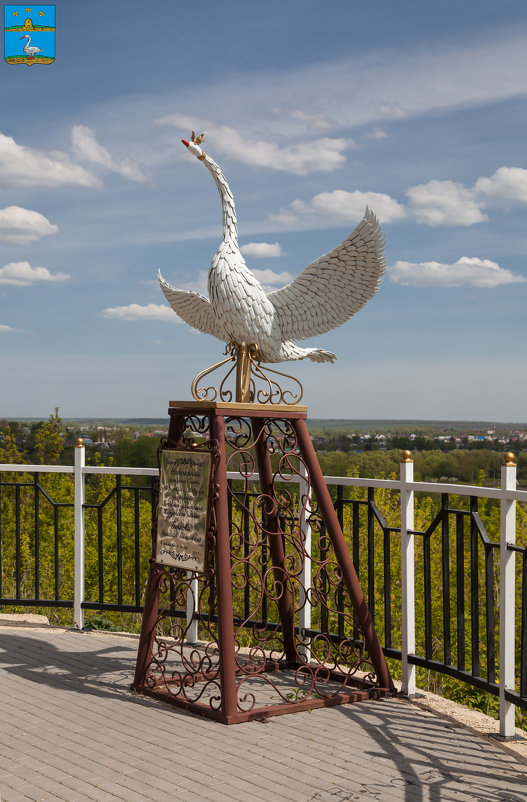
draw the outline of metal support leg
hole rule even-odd
[[[163,567],[155,564],[152,559],[151,563],[145,596],[145,604],[142,622],[133,688],[140,689],[145,685],[147,669],[151,661],[152,651],[156,633],[155,626],[158,615],[159,601],[159,586],[164,573]]]
[[[214,414],[212,421],[212,429],[213,447],[218,455],[213,474],[213,499],[216,530],[216,561],[218,604],[218,642],[220,657],[220,672],[222,708],[226,720],[235,715],[237,708],[237,699],[235,665],[231,564],[230,559],[230,533],[227,496],[228,490],[226,470],[225,445],[225,421],[221,414]]]
[[[295,640],[294,621],[288,572],[285,566],[285,556],[280,525],[277,512],[277,505],[274,495],[273,478],[270,457],[266,444],[266,439],[262,420],[253,418],[252,423],[259,470],[261,491],[267,498],[266,504],[270,504],[272,498],[272,508],[263,508],[265,525],[268,535],[275,582],[281,591],[278,601],[279,612],[284,642],[284,647],[287,660],[298,661]]]
[[[336,558],[342,571],[343,577],[350,596],[359,625],[363,633],[365,643],[382,688],[391,688],[393,684],[390,677],[383,651],[374,627],[364,596],[334,508],[304,420],[292,420],[292,424],[296,433],[301,453],[307,465],[311,478],[312,484],[328,534],[332,542]]]

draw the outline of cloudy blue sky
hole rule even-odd
[[[270,288],[282,286],[319,255],[332,249],[355,227],[368,203],[381,220],[386,240],[387,271],[377,295],[349,323],[308,343],[336,352],[336,364],[287,363],[304,384],[312,417],[526,420],[527,183],[527,5],[514,0],[425,3],[418,1],[288,0],[202,2],[117,0],[85,3],[56,0],[56,61],[48,66],[0,65],[0,416],[46,416],[57,404],[64,416],[165,416],[168,399],[189,398],[193,374],[221,358],[221,343],[178,322],[156,284],[157,269],[175,286],[203,290],[206,272],[221,235],[220,201],[210,175],[180,144],[193,128],[206,133],[206,150],[223,168],[236,200],[240,238],[248,264]]]

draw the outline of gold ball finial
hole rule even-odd
[[[76,446],[77,448],[81,448],[84,447],[84,442],[83,438],[79,438],[81,437],[77,438],[77,442]]]
[[[514,462],[515,458],[515,456],[513,452],[506,452],[504,456],[504,466],[509,467],[516,467],[516,463]]]
[[[409,450],[404,450],[403,453],[403,462],[408,463],[413,462],[413,461],[411,457],[411,451]]]

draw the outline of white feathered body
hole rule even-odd
[[[226,340],[238,343],[256,343],[262,352],[269,356],[276,354],[281,345],[281,338],[274,309],[261,285],[247,267],[240,253],[228,242],[222,242],[212,261],[208,279],[208,289],[210,301],[219,326],[227,333]]]
[[[220,167],[206,154],[202,160],[213,176],[222,201],[223,223],[223,238],[212,260],[208,277],[208,299],[196,292],[177,290],[159,276],[162,290],[174,311],[188,323],[201,331],[217,337],[227,343],[257,344],[262,362],[273,362],[309,358],[314,361],[334,361],[335,355],[320,348],[301,348],[295,344],[294,339],[305,339],[330,330],[349,319],[375,293],[384,269],[383,242],[378,223],[373,213],[367,210],[364,218],[347,240],[330,253],[317,259],[286,287],[268,294],[248,268],[238,246],[237,225],[233,196]]]

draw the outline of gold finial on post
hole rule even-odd
[[[411,455],[411,451],[407,450],[403,450],[403,457],[402,462],[406,463],[410,463],[414,461],[412,460]]]
[[[76,448],[83,448],[84,446],[84,442],[83,438],[78,437],[77,440]]]
[[[516,467],[516,463],[514,462],[515,458],[515,456],[513,452],[506,452],[504,455],[504,461],[503,465],[507,467]]]

